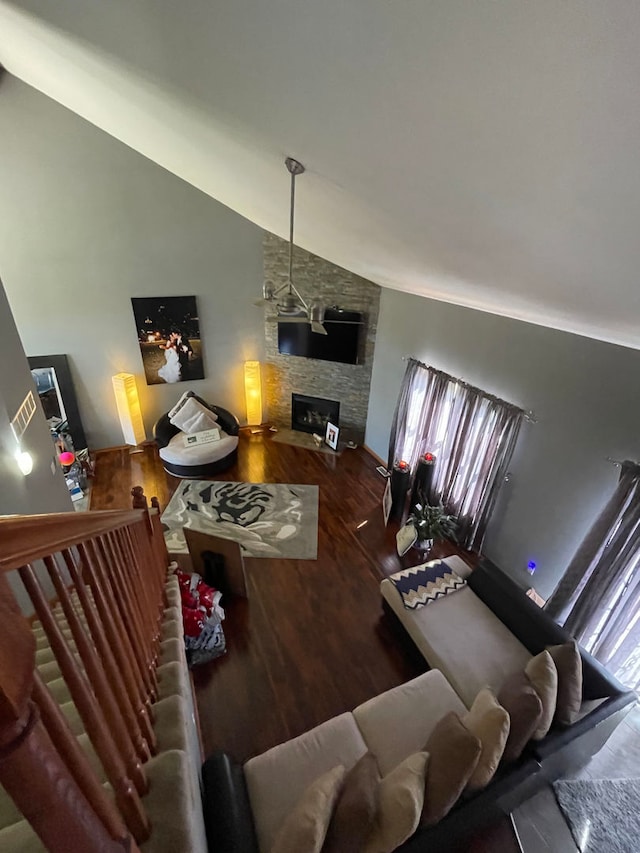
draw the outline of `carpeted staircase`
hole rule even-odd
[[[157,754],[143,766],[150,782],[149,791],[142,799],[152,826],[152,836],[141,845],[141,850],[151,853],[175,853],[179,851],[206,852],[207,848],[201,811],[199,770],[201,763],[200,750],[191,685],[184,652],[179,588],[176,578],[171,574],[167,580],[165,592],[168,603],[161,626],[160,656],[158,670],[158,699],[152,707],[153,727],[157,740]],[[36,667],[47,688],[58,704],[90,763],[107,791],[111,792],[104,770],[87,734],[41,623],[35,620],[32,627],[36,642]],[[5,791],[0,789],[0,849],[20,853],[41,853],[45,848]],[[61,607],[57,605],[52,612],[71,650],[75,652],[76,647]],[[86,623],[79,602],[77,592],[73,592],[72,600],[85,627]],[[80,658],[76,656],[78,667],[83,668]],[[91,599],[91,590],[86,588]]]

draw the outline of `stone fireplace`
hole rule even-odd
[[[299,419],[293,410],[292,395],[316,397],[329,402],[339,401],[339,416],[314,407],[311,414],[314,423],[304,422],[296,428],[325,435],[326,418],[333,417],[340,428],[340,440],[343,444],[350,440],[359,445],[364,442],[381,290],[378,286],[296,246],[293,253],[294,278],[297,288],[306,300],[361,313],[365,322],[360,332],[358,364],[334,362],[280,353],[278,347],[278,326],[273,305],[265,304],[265,353],[264,390],[270,422],[279,429],[296,429],[294,422]],[[266,232],[264,240],[264,280],[278,287],[288,282],[289,242]],[[314,411],[319,412],[320,422],[315,421]]]
[[[292,393],[291,398],[291,429],[318,434],[324,436],[327,423],[330,422],[335,425],[339,425],[340,402],[318,397]]]

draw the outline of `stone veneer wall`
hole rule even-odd
[[[317,300],[329,307],[337,306],[342,309],[362,312],[365,325],[361,327],[359,364],[353,365],[279,354],[278,349],[278,332],[274,306],[265,305],[266,368],[263,378],[270,422],[281,428],[291,428],[291,394],[295,393],[316,396],[339,401],[341,438],[360,444],[364,442],[381,287],[302,249],[294,247],[293,280],[302,297],[309,302]],[[279,286],[287,281],[289,243],[267,232],[264,239],[264,280]]]

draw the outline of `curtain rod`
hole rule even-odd
[[[618,460],[608,456],[604,460],[611,463],[617,467],[622,467],[625,461],[637,466],[640,467],[640,461],[632,460]]]
[[[509,402],[495,396],[476,386],[474,386],[460,378],[452,376],[444,371],[438,369],[419,360],[412,356],[403,356],[401,361],[413,361],[428,370],[431,370],[448,377],[453,381],[465,388],[479,393],[492,400],[504,403],[522,412],[525,420],[530,423],[538,423],[532,410],[527,411]]]

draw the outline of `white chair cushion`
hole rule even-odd
[[[270,850],[279,828],[289,813],[294,809],[303,791],[318,778],[338,765],[343,765],[347,773],[368,750],[351,713],[344,713],[291,740],[277,746],[246,762],[243,768],[260,851],[266,853]]]
[[[440,670],[469,709],[477,694],[483,687],[488,686],[497,694],[507,677],[524,669],[532,655],[468,586],[417,610],[404,609],[401,597],[391,582],[385,579],[381,584],[381,594],[398,617],[420,651],[431,666]]]
[[[161,459],[169,463],[184,466],[198,466],[214,462],[229,455],[238,446],[238,436],[230,436],[221,430],[221,436],[219,441],[198,445],[185,446],[184,441],[185,434],[180,432],[173,436],[167,446],[160,448],[159,453]]]
[[[384,777],[409,756],[423,750],[434,727],[445,714],[451,711],[461,714],[466,714],[466,708],[440,671],[432,670],[375,697],[355,708],[353,714],[368,749],[376,756],[380,773]]]

